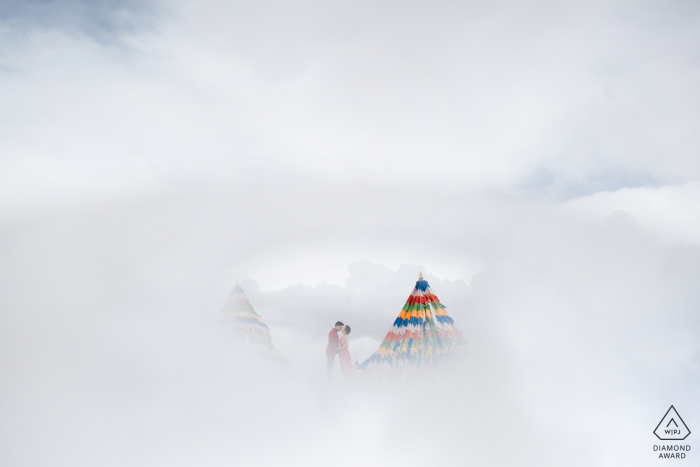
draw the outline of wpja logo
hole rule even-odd
[[[653,433],[660,439],[658,440],[671,441],[685,440],[689,435],[690,431],[685,423],[672,405],[657,426]],[[690,445],[676,444],[663,444],[661,445],[654,445],[653,450],[659,453],[659,458],[670,458],[685,459],[687,452],[691,449]]]

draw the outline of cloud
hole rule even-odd
[[[698,9],[691,2],[488,3],[235,3],[212,1],[137,4],[130,2],[4,2],[0,13],[0,123],[0,438],[6,441],[0,464],[42,465],[70,460],[71,465],[357,464],[592,465],[649,464],[650,433],[671,402],[692,421],[698,368],[697,112]],[[399,312],[421,268],[471,344],[471,352],[456,374],[416,387],[350,389],[325,381],[323,351],[329,326],[339,318],[353,325],[351,352],[361,359],[372,352]],[[235,280],[242,279],[255,307],[270,325],[275,345],[290,358],[288,369],[271,371],[240,361],[214,324]]]
[[[700,214],[700,186],[696,181],[678,186],[628,188],[612,191],[604,191],[563,203],[559,209],[572,215],[585,217],[589,219],[602,220],[614,211],[622,210],[631,214],[645,230],[658,236],[660,240],[669,243],[700,243],[698,219]]]
[[[462,186],[530,196],[544,193],[557,199],[628,187],[685,183],[697,179],[697,90],[693,58],[697,53],[697,10],[687,5],[670,10],[658,5],[599,2],[580,7],[549,4],[463,5],[440,3],[428,7],[385,4],[251,4],[210,1],[177,3],[154,17],[150,9],[127,2],[61,2],[9,4],[7,16],[37,25],[24,41],[5,41],[2,50],[4,119],[7,129],[0,144],[9,209],[15,211],[39,208],[46,198],[62,199],[61,204],[74,204],[85,198],[114,199],[155,190],[174,181],[233,184],[245,179],[263,183],[273,177],[288,179],[280,190],[290,192],[296,185],[318,180],[414,186],[425,184],[459,190]],[[121,31],[120,15],[154,23],[154,29],[137,29],[122,36],[120,48],[41,23],[55,9],[108,31]],[[544,185],[533,173],[548,173],[553,179]]]
[[[0,6],[0,25],[24,32],[39,29],[55,29],[68,34],[84,36],[103,44],[114,44],[122,34],[139,32],[149,27],[155,17],[155,1],[113,0],[99,0],[95,1],[83,0],[5,0]]]
[[[293,352],[297,361],[324,358],[323,350],[326,344],[326,336],[336,321],[341,321],[353,328],[351,354],[353,361],[357,358],[362,362],[376,350],[401,310],[412,290],[420,271],[426,271],[425,277],[431,284],[432,289],[457,321],[466,313],[465,307],[466,283],[461,280],[454,281],[442,280],[428,273],[424,267],[413,265],[401,265],[395,272],[385,266],[365,261],[356,261],[348,267],[349,276],[343,286],[322,283],[311,287],[299,284],[275,291],[261,292],[254,281],[246,280],[241,283],[258,312],[262,314],[269,325],[284,332],[291,331],[294,339],[287,339],[285,353]]]
[[[327,331],[338,318],[352,324],[351,354],[362,359],[382,338],[410,292],[421,265],[387,267],[369,260],[350,263],[343,284],[295,285],[261,291],[252,280],[241,281],[255,307],[271,328],[273,342],[291,359],[288,369],[270,371],[235,361],[234,352],[216,330],[216,318],[247,258],[230,245],[240,239],[239,250],[274,247],[276,236],[261,238],[267,227],[249,222],[224,229],[217,212],[239,212],[214,206],[219,194],[186,204],[181,198],[123,205],[5,227],[2,239],[2,336],[3,438],[12,442],[3,459],[42,466],[48,458],[73,458],[76,465],[89,465],[106,456],[113,464],[147,465],[160,458],[178,465],[230,463],[232,459],[272,466],[285,459],[292,465],[317,465],[334,456],[339,445],[349,450],[339,465],[361,462],[371,465],[394,459],[413,466],[430,459],[445,463],[460,461],[496,466],[536,458],[541,465],[646,463],[644,442],[671,400],[691,420],[698,379],[697,287],[700,271],[696,245],[661,245],[627,215],[617,213],[604,222],[580,219],[519,201],[492,205],[487,217],[495,220],[456,233],[448,252],[465,262],[471,257],[470,239],[489,237],[491,246],[480,250],[481,271],[460,280],[445,280],[425,268],[424,273],[472,347],[458,373],[422,387],[348,389],[325,382],[323,351]],[[398,425],[401,433],[424,431],[424,440],[409,451],[395,445]],[[507,229],[492,230],[500,217],[513,220]],[[339,252],[351,237],[332,235]],[[319,252],[309,243],[306,253],[314,258]],[[303,223],[294,226],[311,232],[316,226]],[[28,449],[40,441],[45,450]],[[251,238],[240,235],[252,227]]]

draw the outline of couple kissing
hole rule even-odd
[[[355,369],[352,363],[348,347],[348,336],[351,331],[351,327],[338,321],[328,334],[328,345],[326,350],[327,358],[327,374],[329,379],[332,378],[333,367],[336,354],[338,355],[341,369],[345,380],[350,381],[355,378]]]

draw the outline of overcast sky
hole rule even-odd
[[[653,465],[653,429],[672,403],[694,431],[700,424],[700,291],[700,4],[693,1],[485,2],[304,2],[9,0],[0,2],[0,440],[0,465],[328,465],[425,465]],[[406,300],[421,269],[471,344],[470,354],[455,378],[408,390],[347,391],[340,383],[325,385],[324,350],[327,331],[338,318],[353,326],[350,353],[361,361],[374,351]],[[271,329],[273,343],[291,360],[288,370],[266,371],[233,361],[213,325],[237,278]]]

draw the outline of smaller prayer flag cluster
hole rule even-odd
[[[377,351],[359,366],[357,370],[362,371],[362,379],[401,380],[413,375],[428,373],[450,364],[466,351],[467,343],[463,335],[454,325],[453,319],[448,315],[447,310],[430,288],[428,282],[424,280],[421,273],[411,294]]]
[[[255,311],[243,289],[239,285],[238,280],[230,297],[221,313],[221,318],[224,323],[230,326],[237,342],[248,352],[267,358],[286,363],[286,358],[276,349],[272,343],[270,332],[262,317]]]

